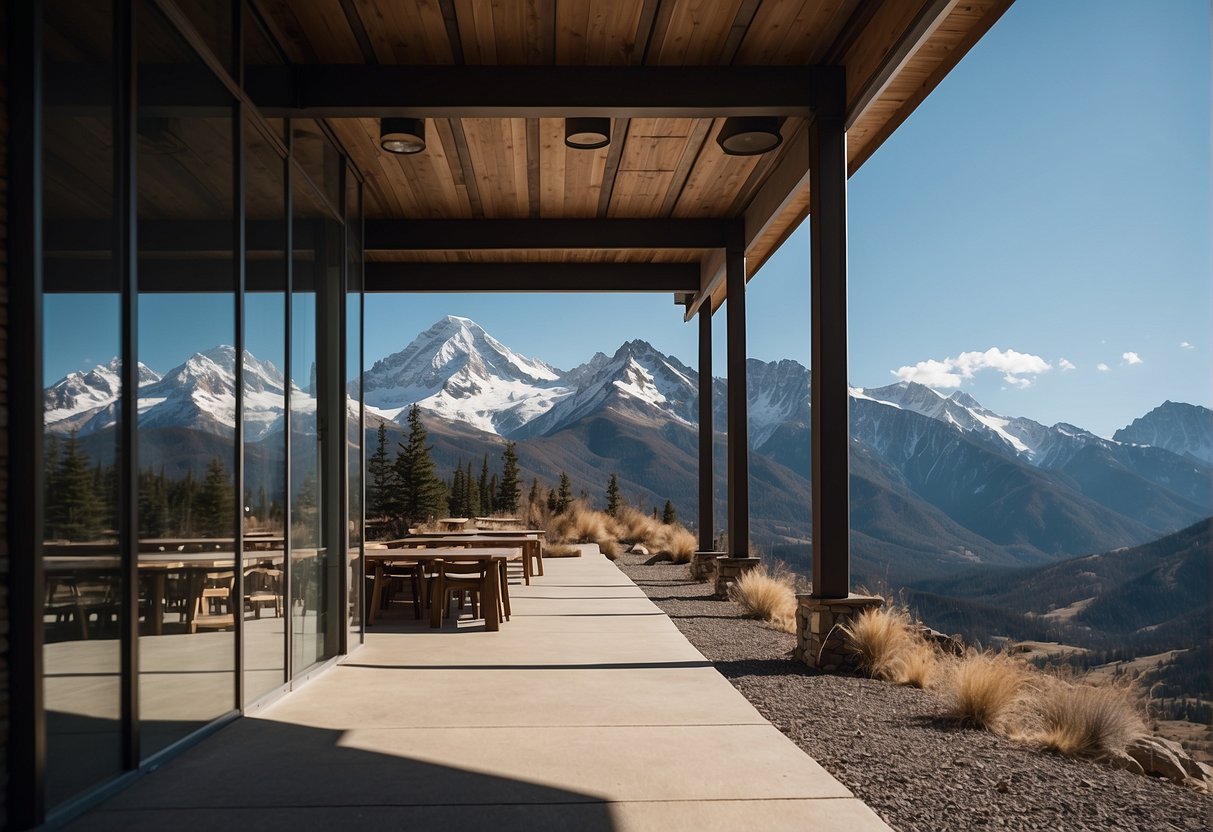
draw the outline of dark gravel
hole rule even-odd
[[[735,603],[711,599],[709,585],[691,581],[685,565],[645,564],[645,558],[624,554],[616,563],[674,622],[690,641],[776,726],[897,829],[905,832],[988,829],[1027,830],[1213,830],[1213,798],[1171,783],[1031,749],[983,731],[960,728],[945,718],[937,694],[855,677],[819,673],[790,658],[795,637],[744,617]]]

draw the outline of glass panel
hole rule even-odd
[[[246,218],[246,271],[244,385],[245,395],[244,442],[245,477],[244,520],[245,548],[245,702],[249,704],[285,682],[285,616],[283,576],[286,449],[284,398],[286,279],[285,161],[252,123],[246,125],[245,182]]]
[[[148,756],[234,708],[234,623],[241,599],[233,598],[235,571],[241,563],[233,549],[238,506],[234,486],[234,313],[235,257],[231,99],[217,81],[180,92],[167,112],[154,100],[140,100],[137,145],[137,194],[139,257],[138,352],[146,382],[141,386],[138,440],[140,521],[138,554],[140,585],[139,691],[142,753]],[[210,74],[149,2],[137,6],[137,46],[140,63],[175,65],[204,80]]]
[[[232,32],[232,22],[233,18],[231,0],[174,0],[177,6],[197,31],[205,45],[221,63],[235,76],[234,51]]]
[[[321,316],[333,308],[318,298],[338,282],[332,265],[340,265],[339,237],[333,232],[340,227],[310,183],[292,167],[293,229],[293,257],[290,354],[291,382],[291,424],[290,479],[292,563],[291,587],[292,667],[297,677],[313,664],[336,653],[333,635],[339,618],[332,614],[337,582],[332,572],[340,561],[327,545],[334,502],[330,492],[337,472],[327,464],[320,420],[340,392],[332,389],[328,372],[335,350],[323,349],[324,322]]]
[[[244,81],[247,87],[255,88],[253,83],[259,70],[283,66],[285,61],[281,53],[266,34],[263,27],[246,3],[243,8]],[[274,130],[276,136],[285,141],[285,120],[281,118],[272,118],[267,120]]]
[[[361,633],[361,595],[363,588],[362,546],[363,540],[363,481],[362,474],[363,452],[363,432],[361,424],[362,374],[362,254],[360,184],[350,170],[346,179],[347,277],[346,330],[347,426],[348,508],[349,617],[351,634]],[[351,636],[351,644],[356,642],[356,637]]]
[[[43,612],[47,801],[52,807],[121,771],[120,675],[120,613],[122,594],[117,525],[119,431],[115,428],[121,391],[120,285],[113,267],[113,128],[109,85],[96,84],[90,108],[69,97],[85,77],[111,77],[111,6],[105,2],[51,0],[45,4],[44,40],[47,80],[44,103],[43,168],[45,238],[44,359],[44,549],[45,588]]]
[[[337,148],[322,131],[318,123],[310,119],[293,119],[291,123],[293,156],[327,201],[333,213],[339,212],[343,201],[341,187],[342,159]]]

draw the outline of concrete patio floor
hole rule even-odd
[[[386,618],[346,662],[261,712],[227,727],[75,822],[71,829],[271,830],[437,828],[511,830],[800,830],[860,832],[889,829],[872,811],[769,723],[720,675],[636,586],[591,546],[581,558],[545,560],[546,575],[528,587],[512,584],[513,618],[494,634],[467,620],[433,631],[407,618]]]

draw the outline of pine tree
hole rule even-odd
[[[59,440],[52,433],[48,438],[44,456],[44,533],[46,538],[51,539],[63,537],[60,525],[63,514],[62,497],[59,480],[61,462]]]
[[[493,498],[490,489],[490,481],[488,461],[487,453],[484,458],[478,484],[479,491],[480,509],[486,515],[492,513],[492,508]]]
[[[507,442],[503,454],[503,470],[498,492],[497,510],[513,515],[517,513],[520,493],[520,475],[515,442]]]
[[[226,470],[220,458],[214,456],[209,465],[198,497],[197,520],[198,530],[205,536],[221,536],[231,534],[234,508],[233,487]]]
[[[534,477],[528,497],[528,504],[531,505],[539,504],[542,502],[543,498],[541,491],[541,487],[538,479]]]
[[[71,433],[66,443],[55,484],[58,495],[58,515],[55,519],[58,536],[73,540],[88,540],[98,533],[98,497],[93,473],[89,468],[87,458],[80,452],[75,432]]]
[[[395,469],[400,497],[398,519],[403,526],[425,521],[443,513],[447,506],[447,487],[437,474],[435,465],[426,444],[427,433],[421,421],[419,408],[415,403],[410,410],[408,418],[409,435],[407,444],[401,446],[395,462]]]
[[[617,473],[612,472],[608,484],[606,495],[606,513],[614,517],[621,505],[621,499]]]
[[[448,502],[449,513],[451,517],[466,517],[467,487],[461,461],[453,473]]]
[[[556,509],[557,513],[565,513],[570,507],[572,502],[571,481],[567,474],[562,471],[560,477],[558,495],[557,493]]]
[[[398,484],[396,480],[396,473],[390,461],[387,446],[387,433],[385,423],[381,421],[378,429],[376,450],[367,463],[368,484],[367,491],[367,509],[368,517],[382,518],[391,516],[396,513],[394,503],[397,498]]]
[[[548,491],[547,496],[547,509],[553,514],[558,513],[558,496],[556,490],[553,489]]]
[[[500,482],[497,474],[493,473],[490,481],[489,492],[489,496],[488,515],[494,515],[499,509],[498,501],[500,493]]]
[[[675,508],[671,501],[667,499],[663,510],[662,519],[663,524],[672,525],[677,522],[677,517]]]
[[[473,518],[481,514],[481,489],[474,476],[472,462],[469,461],[465,477],[467,485],[467,516]]]

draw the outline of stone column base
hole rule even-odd
[[[696,551],[690,564],[690,569],[693,579],[701,582],[710,580],[714,578],[717,559],[725,555],[721,552],[711,551]]]
[[[853,618],[866,609],[880,608],[884,603],[884,599],[878,596],[849,595],[845,598],[830,599],[816,598],[809,594],[799,594],[796,621],[797,645],[794,649],[794,657],[807,665],[827,672],[854,668],[858,660],[857,656],[847,648],[844,637],[838,625]]]
[[[727,599],[729,586],[743,574],[757,567],[761,561],[756,557],[741,557],[737,558],[725,556],[721,556],[716,559],[714,584],[715,596],[719,599]]]

